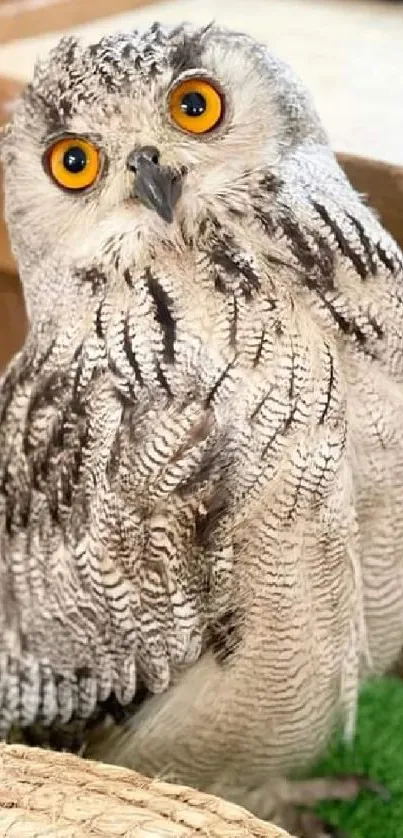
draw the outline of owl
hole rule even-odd
[[[37,68],[2,139],[7,222],[23,285],[30,327],[25,345],[7,370],[0,387],[0,641],[1,731],[91,721],[101,709],[115,707],[124,717],[118,725],[109,718],[89,734],[88,754],[221,795],[292,827],[302,835],[324,834],[314,814],[293,809],[327,795],[347,797],[368,781],[357,778],[297,780],[324,749],[337,724],[352,739],[359,682],[369,674],[385,672],[403,646],[403,255],[340,170],[308,93],[292,71],[252,38],[216,26],[163,28],[156,23],[147,32],[112,35],[88,47],[67,36]]]

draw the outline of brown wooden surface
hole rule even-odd
[[[395,166],[387,163],[349,155],[339,154],[339,160],[349,178],[357,190],[368,197],[369,204],[376,209],[384,225],[390,232],[403,249],[403,167]]]
[[[2,274],[0,271],[0,373],[14,354],[22,345],[26,331],[27,324],[22,292],[18,278],[14,275]]]
[[[11,252],[8,236],[4,221],[3,211],[4,198],[3,200],[2,178],[1,169],[0,171],[0,272],[12,273],[16,273],[16,268],[14,259]]]
[[[5,43],[10,41],[47,33],[53,31],[60,31],[102,18],[118,14],[148,4],[157,0],[40,0],[0,0],[0,43]]]

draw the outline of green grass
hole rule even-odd
[[[391,794],[390,802],[385,802],[368,792],[361,792],[357,801],[327,802],[320,805],[317,810],[328,822],[346,832],[350,838],[403,838],[403,681],[388,676],[368,683],[363,690],[360,698],[357,733],[352,749],[342,744],[341,737],[334,743],[326,757],[315,769],[315,776],[332,774],[363,773],[385,785]]]

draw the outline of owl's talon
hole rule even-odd
[[[310,811],[301,810],[297,813],[295,822],[293,826],[294,831],[298,838],[348,838],[347,834],[341,831],[337,827],[330,824],[315,813]]]
[[[385,802],[389,802],[391,795],[387,788],[377,781],[365,775],[355,774],[327,776],[292,782],[288,785],[287,796],[287,801],[297,806],[313,806],[324,800],[353,800],[363,789],[376,795]]]
[[[385,803],[390,802],[392,795],[388,788],[381,783],[365,775],[358,775],[352,775],[352,777],[357,783],[357,795],[362,790],[369,791],[381,799]]]
[[[386,804],[391,798],[391,794],[385,786],[365,775],[355,774],[330,776],[290,782],[285,795],[287,801],[285,811],[286,819],[284,823],[285,827],[299,838],[348,838],[347,834],[323,820],[317,813],[305,807],[313,806],[325,800],[354,800],[362,790],[368,791],[378,796]]]

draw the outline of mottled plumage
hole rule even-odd
[[[124,730],[98,745],[105,758],[221,793],[268,815],[275,807],[267,789],[278,789],[279,800],[298,800],[282,782],[317,757],[339,719],[352,734],[359,681],[367,672],[382,672],[395,660],[403,642],[403,256],[338,168],[310,99],[290,70],[250,38],[213,27],[164,31],[157,24],[144,34],[115,35],[87,48],[66,37],[35,73],[3,141],[7,217],[32,325],[25,345],[6,373],[0,390],[0,587],[1,727],[86,719],[112,694],[119,703],[131,702],[137,689],[157,695],[145,701]],[[225,115],[218,128],[202,138],[174,127],[167,114],[167,92],[177,79],[202,72],[217,83],[225,96]],[[57,188],[41,162],[49,141],[66,132],[94,138],[103,151],[103,170],[93,189],[73,195]],[[135,198],[128,156],[151,145],[179,188],[171,224]]]

